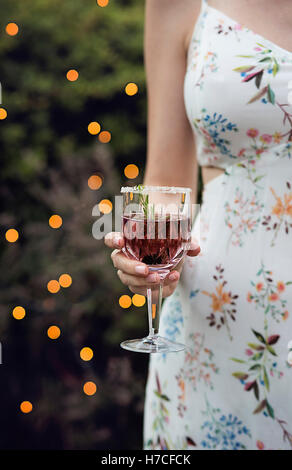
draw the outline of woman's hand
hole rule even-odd
[[[159,284],[159,275],[156,273],[150,273],[147,265],[143,263],[127,257],[122,251],[124,244],[123,238],[120,232],[110,232],[105,237],[105,244],[109,247],[114,249],[111,254],[111,256],[114,266],[117,270],[117,273],[122,283],[128,286],[131,292],[147,296],[147,287],[155,286]],[[163,293],[163,297],[167,297],[173,293],[177,285],[183,265],[184,259],[170,272],[164,282]],[[188,256],[197,256],[201,250],[195,239],[192,239],[191,248],[187,253]]]

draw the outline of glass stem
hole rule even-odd
[[[147,338],[153,338],[158,335],[159,329],[159,324],[161,311],[162,301],[162,297],[164,281],[165,278],[169,272],[169,270],[161,272],[158,272],[160,278],[159,285],[151,288],[147,288],[147,299],[148,315],[149,329],[149,333]]]

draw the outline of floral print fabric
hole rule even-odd
[[[288,100],[288,84],[292,77],[292,54],[239,24],[203,1],[201,13],[195,26],[189,49],[184,88],[186,111],[195,134],[198,164],[221,167],[226,171],[205,186],[201,210],[194,223],[193,234],[200,240],[201,252],[195,259],[186,257],[179,285],[173,295],[165,299],[162,309],[160,331],[163,336],[186,344],[187,350],[177,353],[151,355],[146,390],[144,424],[144,449],[239,449],[269,450],[292,449],[292,368],[287,361],[287,345],[292,336],[292,107]]]

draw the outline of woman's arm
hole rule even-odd
[[[186,51],[189,39],[189,33],[192,29],[200,8],[200,0],[146,0],[145,13],[144,48],[144,55],[147,89],[147,159],[144,184],[192,187],[193,203],[196,199],[197,189],[198,167],[196,159],[194,135],[187,117],[184,103],[183,88],[186,65]]]
[[[147,161],[144,184],[154,185],[185,186],[193,188],[193,203],[196,199],[197,189],[197,167],[194,138],[191,127],[186,115],[183,94],[183,85],[186,66],[186,45],[188,41],[188,34],[196,20],[195,15],[201,0],[146,0],[145,17],[145,32],[144,51],[148,98],[147,123],[148,127],[147,142]],[[106,245],[114,249],[111,255],[113,263],[121,280],[134,293],[146,295],[146,290],[151,284],[160,282],[157,272],[149,274],[149,269],[146,264],[127,258],[121,250],[123,246],[123,236],[118,233],[109,233],[105,238]],[[170,274],[164,283],[163,297],[169,296],[175,289],[179,280],[182,262]],[[197,244],[193,242],[192,249],[188,251],[188,256],[196,256],[201,251]]]

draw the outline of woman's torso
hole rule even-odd
[[[262,134],[266,146],[271,143],[271,135],[275,134],[274,140],[277,145],[290,140],[289,130],[292,128],[287,109],[289,102],[289,81],[291,76],[292,38],[290,27],[292,12],[291,2],[283,1],[276,6],[274,2],[261,0],[248,9],[250,1],[230,2],[213,1],[207,2],[203,0],[200,14],[193,23],[188,20],[185,36],[185,43],[187,58],[187,71],[185,79],[185,98],[187,113],[196,137],[199,163],[201,167],[204,185],[221,174],[232,159],[244,158],[244,147],[249,144],[249,129],[253,129],[251,122],[256,122],[264,116],[265,125]],[[216,140],[218,128],[228,134],[228,130],[218,122],[214,122],[219,115],[224,121],[223,109],[227,110],[230,117],[230,104],[233,109],[232,117],[240,118],[241,128],[236,136],[229,133],[229,138]],[[244,118],[241,98],[236,104],[236,96],[249,91],[254,82],[256,90],[246,101],[246,127],[242,126]],[[210,100],[212,105],[207,111],[213,110],[213,114],[206,115],[213,121],[213,130],[202,111]],[[264,109],[261,104],[266,99],[274,108]],[[236,123],[225,121],[230,128],[233,124],[236,133]],[[234,143],[232,150],[228,144],[231,137]],[[275,22],[275,8],[280,11]],[[274,84],[277,89],[277,98],[273,89]],[[241,83],[250,84],[243,89]],[[263,15],[263,4],[267,7]],[[280,123],[275,131],[276,122]],[[196,81],[196,90],[192,85]],[[249,28],[245,27],[243,23],[248,24]],[[224,7],[224,12],[219,9]],[[256,34],[252,31],[261,32]],[[266,47],[261,47],[259,43]]]

